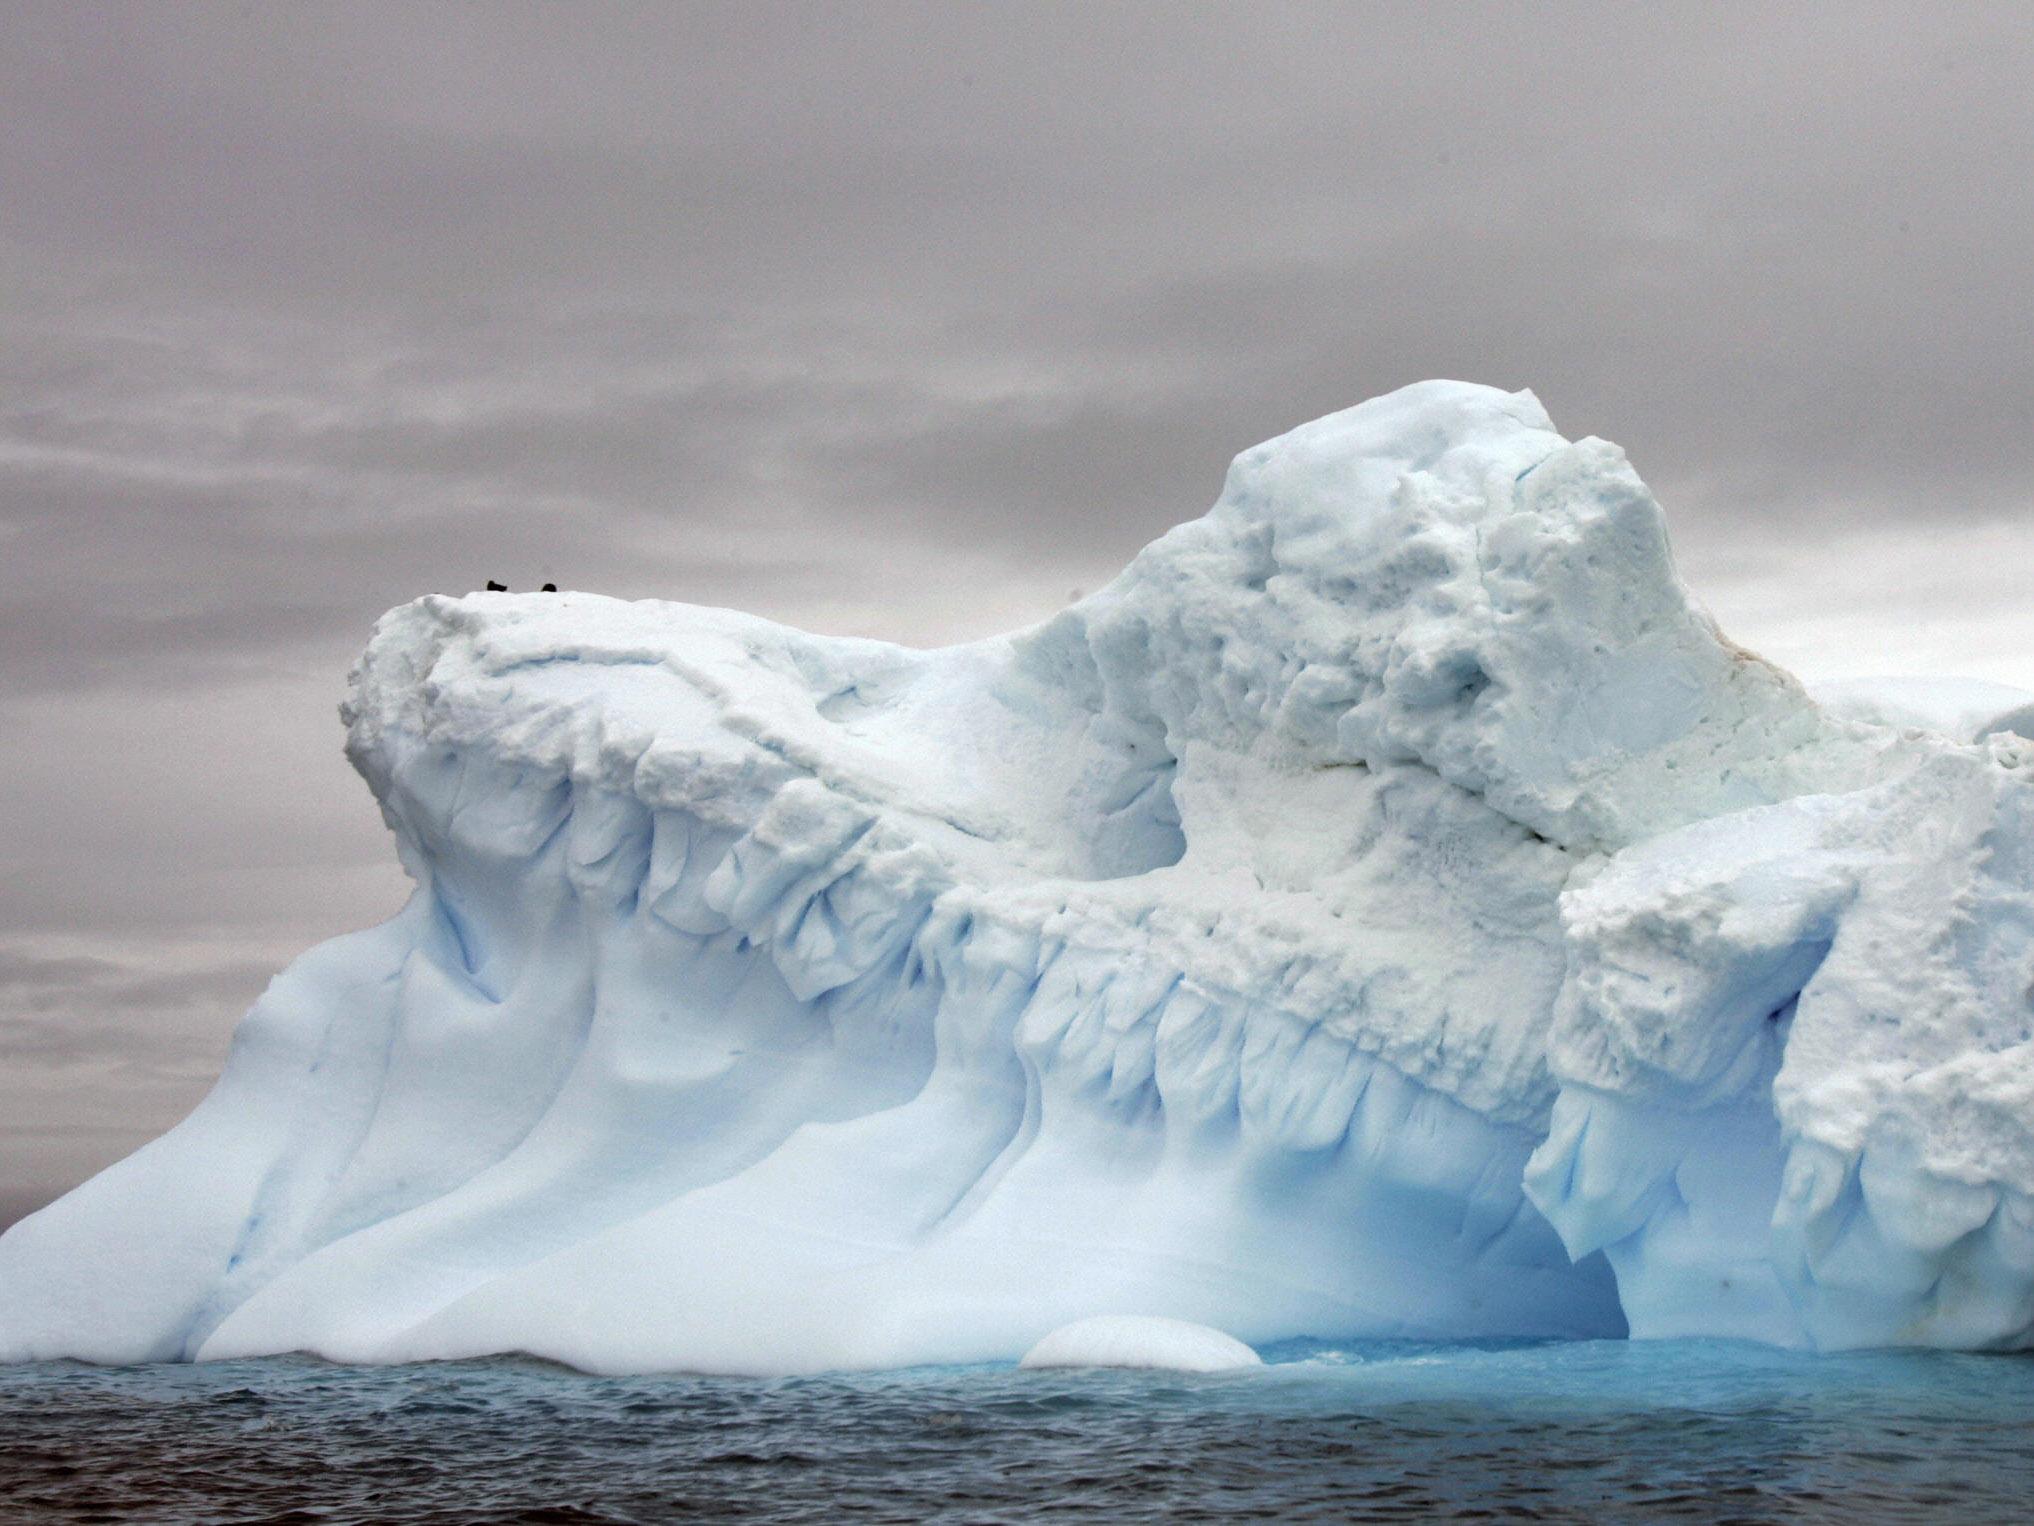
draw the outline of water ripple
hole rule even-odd
[[[237,1522],[658,1522],[1362,1520],[2021,1521],[2034,1490],[2034,1362],[2019,1358],[1884,1353],[1812,1358],[1720,1343],[1606,1343],[1284,1347],[1264,1370],[1219,1376],[958,1369],[769,1381],[686,1377],[596,1378],[520,1359],[359,1370],[299,1359],[116,1369],[58,1363],[0,1369],[0,1520]]]

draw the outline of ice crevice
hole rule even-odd
[[[1240,1336],[1730,1334],[1794,1345],[2024,1346],[2034,1325],[2034,748],[2009,729],[2034,699],[1967,688],[1932,712],[1911,687],[1817,697],[1721,635],[1676,574],[1659,507],[1614,445],[1561,439],[1530,394],[1428,382],[1316,422],[1238,456],[1213,511],[1148,546],[1114,583],[1030,631],[936,652],[812,636],[734,612],[582,595],[428,597],[385,615],[353,675],[346,738],[418,890],[392,922],[318,948],[280,976],[244,1022],[215,1093],[179,1128],[0,1239],[0,1357],[205,1358],[301,1349],[370,1362],[523,1350],[598,1370],[793,1371],[1017,1357],[1058,1328],[1102,1317],[1184,1321]]]

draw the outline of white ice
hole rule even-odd
[[[1199,1372],[1222,1372],[1264,1365],[1260,1356],[1250,1347],[1217,1329],[1180,1320],[1145,1316],[1101,1315],[1073,1322],[1045,1336],[1022,1357],[1020,1367],[1032,1369],[1075,1368],[1133,1368]]]
[[[1826,710],[1835,715],[1897,728],[1921,728],[1967,744],[2008,730],[2023,736],[2034,735],[2034,692],[1991,681],[1893,676],[1819,681],[1808,685],[1812,697]]]
[[[592,1369],[772,1372],[1015,1358],[1068,1322],[1131,1308],[1241,1337],[1740,1334],[1788,1344],[2028,1345],[2034,1322],[2034,752],[1975,703],[1819,706],[1793,678],[1725,639],[1676,577],[1659,507],[1614,445],[1561,439],[1531,395],[1435,381],[1321,420],[1238,456],[1214,510],[1150,545],[1112,585],[1032,631],[937,652],[810,636],[737,613],[579,594],[428,597],[384,616],[352,679],[347,750],[381,803],[417,893],[391,923],[317,948],[281,975],[243,1023],[215,1093],[180,1127],[0,1238],[0,1358],[186,1359],[303,1349],[354,1362],[528,1351]]]

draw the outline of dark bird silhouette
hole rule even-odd
[[[556,583],[545,582],[541,587],[541,591],[548,593],[556,593],[558,590]]]
[[[497,581],[489,580],[486,584],[486,591],[497,592],[503,592],[508,591],[506,585]]]

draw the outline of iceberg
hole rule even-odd
[[[302,1351],[357,1363],[527,1352],[591,1370],[767,1373],[1016,1359],[1063,1325],[1118,1316],[1183,1321],[1241,1338],[1732,1335],[1793,1346],[2028,1346],[2034,1317],[2034,742],[1993,726],[2012,696],[1857,694],[1831,704],[1722,635],[1676,574],[1659,505],[1614,444],[1560,437],[1532,394],[1432,381],[1317,421],[1237,456],[1213,510],[1149,545],[1112,584],[1029,631],[937,651],[813,636],[733,612],[580,594],[428,596],[379,621],[343,706],[349,756],[378,799],[416,891],[391,922],[315,948],[278,977],[240,1026],[217,1088],[182,1125],[0,1237],[0,1359],[184,1360]]]

